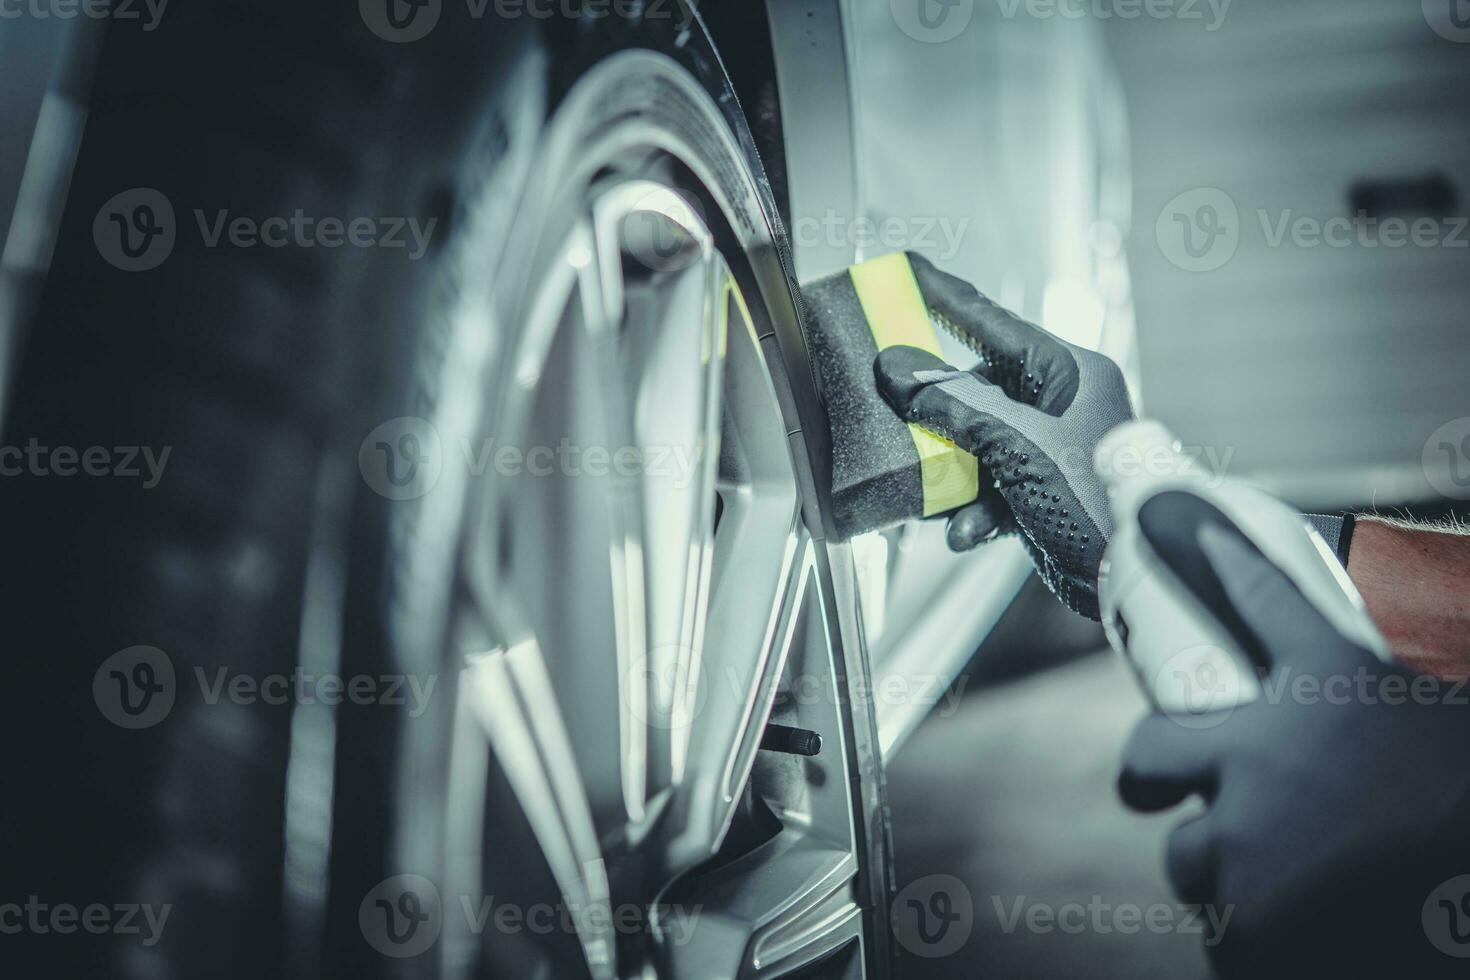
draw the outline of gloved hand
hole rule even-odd
[[[1185,725],[1155,713],[1138,725],[1125,751],[1119,792],[1132,808],[1160,810],[1198,793],[1208,809],[1172,832],[1167,849],[1167,872],[1182,901],[1231,908],[1228,923],[1209,950],[1220,973],[1241,977],[1423,977],[1469,974],[1470,957],[1470,876],[1470,848],[1470,707],[1459,684],[1422,676],[1383,661],[1343,637],[1278,569],[1217,510],[1205,508],[1185,526],[1148,536],[1157,553],[1259,664],[1269,664],[1260,699],[1230,712],[1189,717]]]
[[[982,486],[990,485],[977,501],[952,515],[947,536],[952,550],[968,550],[987,538],[1019,528],[1042,579],[1070,608],[1093,619],[1098,619],[1097,573],[1112,526],[1106,495],[1092,468],[1097,441],[1111,428],[1134,417],[1119,367],[1103,355],[1067,343],[999,307],[963,281],[942,272],[918,254],[908,256],[933,319],[981,355],[976,369],[964,373],[916,347],[893,347],[881,352],[875,364],[879,390],[901,417],[945,436],[980,459]]]

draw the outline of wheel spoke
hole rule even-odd
[[[718,964],[718,975],[736,977],[778,976],[795,971],[859,939],[862,927],[854,880],[858,870],[850,802],[845,784],[845,746],[823,597],[807,545],[790,633],[791,646],[770,711],[780,723],[815,730],[824,737],[823,751],[811,759],[763,752],[751,771],[749,785],[757,805],[769,814],[779,829],[763,843],[729,864],[682,879],[670,892],[670,926],[661,936],[670,975],[677,976],[699,964]],[[687,914],[698,903],[699,915]]]
[[[641,533],[624,578],[642,585],[641,593],[629,588],[621,596],[619,617],[635,625],[631,659],[619,680],[623,712],[624,775],[632,820],[629,839],[638,840],[650,822],[667,808],[674,790],[685,779],[690,731],[700,696],[701,658],[709,591],[722,413],[721,399],[728,316],[723,302],[726,273],[707,233],[681,197],[663,186],[635,180],[601,198],[593,216],[605,319],[622,373],[623,407],[641,462],[636,521]]]
[[[857,871],[856,857],[847,851],[795,833],[784,833],[713,878],[701,881],[696,906],[672,901],[660,926],[666,946],[666,969],[669,976],[775,977],[792,973],[861,937],[861,911],[856,902],[853,881]]]
[[[858,870],[843,713],[838,699],[827,586],[817,567],[818,545],[803,525],[792,433],[750,312],[707,227],[669,186],[636,179],[615,185],[595,198],[590,219],[574,231],[528,313],[512,362],[513,396],[497,415],[495,445],[600,447],[613,465],[599,476],[588,466],[496,476],[473,557],[467,555],[466,598],[489,628],[468,649],[504,644],[507,650],[470,656],[462,682],[465,710],[477,720],[567,904],[634,901],[654,908],[653,947],[602,929],[577,936],[595,978],[612,968],[613,939],[625,942],[617,964],[635,970],[643,957],[658,975],[780,976],[836,954],[862,971]],[[770,721],[817,732],[826,744],[816,758],[759,751]],[[479,769],[468,751],[461,769],[470,781]],[[672,903],[701,911],[684,923]],[[464,824],[477,820],[471,799]]]
[[[696,784],[693,815],[706,821],[696,829],[709,845],[717,845],[729,821],[757,750],[791,643],[806,584],[807,536],[800,524],[797,491],[788,436],[754,327],[732,280],[727,279],[723,299],[731,318],[720,492],[724,512],[717,532],[707,651],[708,671],[712,692],[695,732],[704,778]]]
[[[679,273],[676,281],[659,286],[660,299],[639,296],[629,289],[629,322],[625,330],[625,356],[637,361],[636,399],[634,429],[643,458],[642,491],[643,560],[646,591],[648,710],[646,721],[652,733],[653,792],[683,781],[707,605],[720,431],[720,382],[723,372],[724,318],[715,314],[711,265],[702,264]],[[637,292],[653,291],[646,283]]]
[[[558,885],[566,908],[576,913],[610,908],[609,883],[579,770],[541,654],[534,642],[528,640],[507,651],[493,651],[469,657],[460,680],[463,703],[478,721],[530,824]],[[573,914],[591,975],[598,980],[615,976],[614,939],[609,915]]]
[[[493,469],[495,494],[478,524],[478,547],[466,557],[466,586],[472,600],[503,635],[535,637],[564,719],[600,834],[617,832],[644,817],[646,732],[628,718],[643,711],[638,691],[628,684],[645,643],[641,491],[636,474],[616,465],[617,452],[635,445],[617,354],[615,324],[608,324],[594,228],[590,223],[575,229],[529,308],[510,372],[510,392],[498,415],[499,428],[470,464]]]

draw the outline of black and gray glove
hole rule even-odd
[[[948,536],[951,549],[966,550],[994,535],[1019,528],[1042,579],[1070,608],[1093,619],[1099,618],[1096,575],[1113,525],[1104,488],[1094,473],[1093,454],[1104,433],[1134,416],[1120,368],[1104,355],[1069,344],[999,307],[962,280],[942,272],[912,252],[908,257],[933,320],[980,354],[981,362],[973,371],[959,371],[933,355],[909,346],[883,350],[875,364],[879,390],[901,417],[943,435],[980,459],[982,484],[991,486],[977,501],[952,515]]]
[[[1178,826],[1168,842],[1167,872],[1182,901],[1216,906],[1225,928],[1206,943],[1218,970],[1229,977],[1407,977],[1466,976],[1470,958],[1470,712],[1461,681],[1442,681],[1386,663],[1340,634],[1277,567],[1216,510],[1202,507],[1197,515],[1148,538],[1163,562],[1228,629],[1255,662],[1269,666],[1260,699],[1232,711],[1191,717],[1186,724],[1155,713],[1138,725],[1125,751],[1120,787],[1124,801],[1138,810],[1160,810],[1198,793],[1208,805],[1205,814]]]

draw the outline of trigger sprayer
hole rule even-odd
[[[1099,588],[1102,623],[1111,644],[1131,666],[1154,706],[1170,714],[1188,715],[1227,709],[1253,700],[1260,696],[1259,669],[1230,633],[1156,555],[1140,526],[1139,509],[1162,494],[1181,491],[1214,506],[1291,579],[1304,595],[1340,633],[1388,661],[1388,646],[1366,612],[1362,599],[1344,569],[1318,533],[1295,510],[1261,490],[1214,473],[1184,454],[1170,432],[1157,422],[1141,421],[1124,424],[1110,432],[1098,446],[1094,467],[1106,486],[1115,526],[1100,569]]]

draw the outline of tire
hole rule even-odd
[[[18,706],[3,722],[18,753],[4,845],[9,880],[53,903],[166,906],[168,923],[148,945],[131,933],[24,936],[54,972],[105,976],[562,976],[678,972],[682,961],[647,936],[592,950],[583,932],[466,934],[447,925],[459,894],[566,895],[526,781],[546,780],[560,806],[557,827],[583,827],[562,761],[542,727],[576,729],[564,685],[598,664],[550,663],[556,698],[538,707],[525,699],[525,665],[503,646],[517,613],[497,594],[486,599],[482,543],[518,555],[490,514],[512,497],[508,484],[444,464],[425,490],[403,439],[431,431],[446,464],[456,438],[481,438],[503,423],[538,277],[557,259],[568,195],[607,179],[650,179],[677,190],[706,225],[745,297],[790,443],[818,611],[830,634],[844,790],[854,826],[851,901],[862,914],[861,943],[823,951],[816,974],[886,976],[891,869],[872,706],[845,693],[866,674],[847,549],[830,543],[822,490],[826,420],[812,379],[785,242],[741,112],[703,25],[683,6],[665,18],[474,18],[471,7],[445,3],[426,36],[396,44],[353,6],[217,2],[177,10],[153,32],[113,24],[98,71],[93,105],[42,305],[15,376],[4,445],[108,449],[112,477],[63,478],[60,456],[0,483],[0,510],[13,556],[6,586]],[[756,763],[718,850],[654,886],[654,870],[588,806],[612,891],[658,900],[747,861],[766,841],[756,784],[793,778],[790,760]],[[220,216],[291,216],[299,207],[309,216],[373,216],[382,235],[397,215],[432,233],[376,248],[210,243]],[[385,951],[364,918],[406,874],[437,888],[444,934],[421,949]],[[479,696],[529,713],[481,721],[540,754],[530,768],[471,722]],[[333,697],[301,676],[369,679],[370,698]],[[633,134],[610,166],[594,151],[613,134]],[[109,228],[146,241],[141,258],[112,245]],[[473,650],[498,651],[487,674],[462,669]],[[544,572],[511,560],[511,588]],[[588,613],[571,594],[557,611],[569,622]],[[298,684],[284,699],[262,682],[283,676]]]

